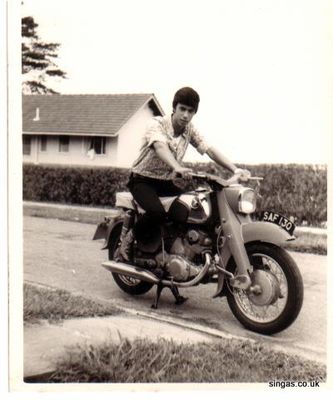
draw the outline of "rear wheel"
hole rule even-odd
[[[132,295],[139,295],[143,294],[147,292],[152,288],[153,284],[148,282],[142,281],[139,279],[124,275],[112,272],[112,275],[117,285],[125,292]],[[119,243],[122,225],[119,225],[112,234],[113,235],[110,242],[109,249],[109,260],[114,260],[116,251],[118,247]]]
[[[261,243],[263,244],[254,244],[247,246],[247,251],[253,270],[250,274],[252,281],[252,290],[242,290],[230,287],[227,294],[227,299],[231,310],[237,319],[248,329],[263,334],[273,334],[285,329],[295,321],[301,309],[303,300],[303,284],[301,275],[295,262],[285,250],[274,245]],[[230,270],[235,270],[235,265],[233,259],[230,266]]]

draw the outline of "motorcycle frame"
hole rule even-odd
[[[235,281],[239,276],[240,280],[237,284],[238,288],[247,289],[251,284],[248,273],[252,268],[246,250],[246,244],[256,242],[263,242],[273,244],[279,246],[285,242],[296,239],[278,226],[268,222],[258,221],[252,221],[250,215],[238,213],[232,208],[237,205],[229,204],[226,193],[227,187],[222,186],[217,190],[215,189],[217,197],[217,203],[220,222],[225,240],[219,251],[220,257],[220,268],[218,272],[218,279],[216,292],[213,297],[222,295],[225,277],[227,275],[232,276],[228,271],[228,263],[233,256],[237,269],[237,274],[231,281]],[[114,231],[118,226],[122,224],[124,217],[124,211],[119,210],[119,213],[114,217],[109,218],[98,226],[94,239],[105,238],[103,249],[108,248]]]
[[[238,270],[241,275],[245,275],[251,267],[250,263],[244,244],[242,233],[242,225],[235,213],[231,208],[228,202],[226,197],[225,190],[221,190],[217,192],[217,199],[219,215],[223,234],[226,240],[225,244],[223,247],[223,252],[226,247],[229,251],[227,252],[234,257]]]
[[[218,271],[218,279],[216,293],[212,296],[215,297],[223,295],[224,282],[226,277],[230,260],[233,256],[237,269],[237,276],[248,276],[248,272],[252,269],[247,253],[246,248],[246,244],[259,242],[272,244],[280,246],[287,241],[296,239],[280,227],[271,223],[262,221],[253,221],[249,215],[235,212],[232,208],[227,199],[225,188],[221,188],[217,193],[217,199],[219,214],[223,235],[226,239],[219,250],[221,270]],[[249,287],[250,283],[247,280],[244,287]]]

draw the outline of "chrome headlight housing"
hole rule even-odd
[[[249,214],[253,213],[256,209],[256,194],[254,190],[249,188],[244,188],[240,191],[239,195],[238,204],[238,209],[240,213]]]

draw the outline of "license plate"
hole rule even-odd
[[[287,218],[282,215],[278,213],[269,211],[266,211],[261,214],[261,219],[262,221],[274,223],[282,228],[291,235],[293,234],[295,228],[295,224]]]

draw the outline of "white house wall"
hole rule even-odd
[[[59,152],[59,135],[47,135],[47,151],[41,151],[40,142],[41,135],[31,135],[31,155],[23,155],[23,161],[28,163],[41,164],[75,165],[90,166],[101,166],[130,167],[138,155],[144,133],[149,120],[153,117],[153,113],[147,104],[136,112],[123,126],[119,131],[117,137],[106,137],[106,154],[102,155],[95,154],[93,157],[89,157],[87,153],[91,137],[75,136],[70,135],[69,152]]]
[[[71,137],[69,144],[69,152],[59,152],[59,136],[47,136],[47,151],[41,151],[40,146],[40,139],[38,142],[38,163],[43,164],[75,164],[75,162],[79,160],[80,156],[80,147],[82,140],[81,138],[77,138]]]
[[[117,149],[118,137],[110,137],[106,138],[106,154],[100,155],[95,154],[92,158],[88,157],[87,152],[91,137],[85,137],[81,142],[81,148],[80,157],[76,161],[76,165],[95,166],[117,166]]]
[[[96,155],[92,158],[88,158],[87,151],[91,137],[74,136],[70,136],[69,147],[69,152],[59,152],[59,136],[55,135],[47,135],[47,147],[46,151],[41,151],[40,144],[40,135],[36,136],[32,134],[31,141],[31,155],[23,155],[23,162],[38,164],[78,165],[87,166],[102,166],[117,165],[117,144],[118,138],[113,137],[106,140],[106,155]]]
[[[143,108],[138,111],[119,131],[118,140],[117,159],[117,163],[119,167],[130,167],[135,159],[137,158],[139,150],[141,146],[143,136],[145,132],[146,127],[149,121],[153,117],[153,113],[147,104]]]

